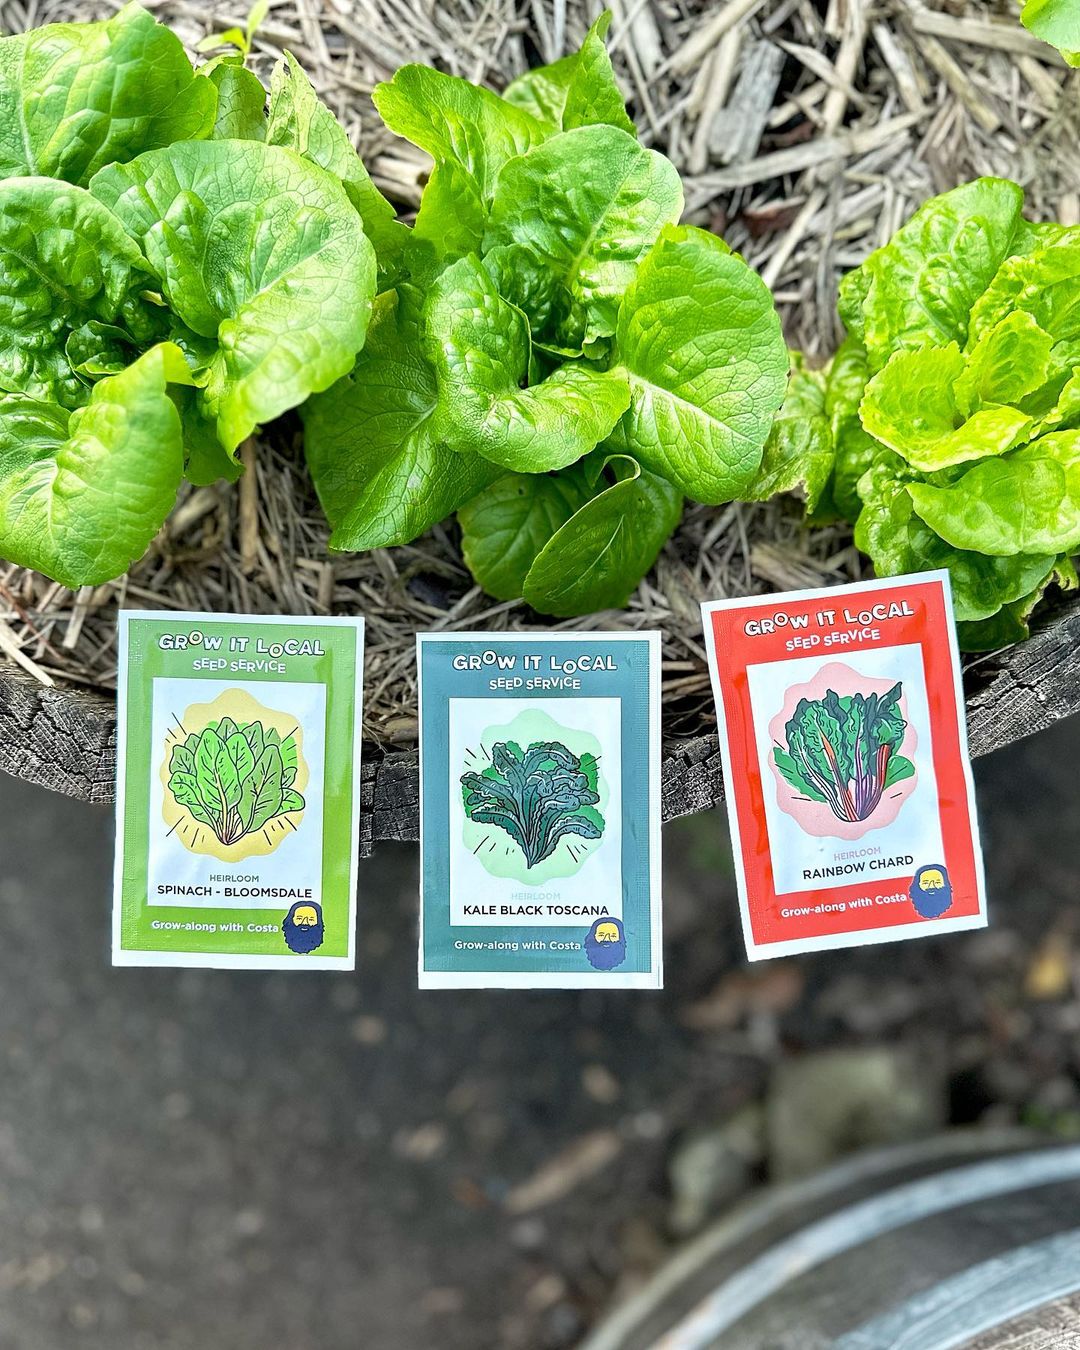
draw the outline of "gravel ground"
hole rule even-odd
[[[746,967],[740,952],[725,824],[717,814],[671,827],[667,834],[667,990],[662,994],[417,994],[414,971],[415,849],[384,847],[362,872],[361,968],[356,976],[110,970],[107,962],[111,827],[106,813],[0,778],[0,949],[5,978],[0,1021],[0,1350],[430,1350],[560,1350],[573,1345],[614,1294],[636,1283],[686,1234],[763,1177],[791,1175],[857,1144],[934,1129],[942,1120],[1026,1121],[1066,1134],[1080,1129],[1077,874],[1072,841],[1080,836],[1079,719],[977,765],[994,923],[987,932]],[[881,1109],[899,1083],[906,1093],[904,1111]]]

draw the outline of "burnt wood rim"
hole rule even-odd
[[[0,669],[0,770],[41,786],[97,804],[115,800],[115,701],[97,692],[63,687],[48,688],[7,662]],[[1080,710],[1080,596],[1049,611],[1027,641],[993,655],[970,660],[964,677],[971,754],[979,756],[1043,730]],[[367,745],[361,775],[361,855],[368,856],[374,842],[384,840],[416,841],[419,836],[418,756],[415,748],[398,751]],[[662,775],[662,814],[665,821],[712,808],[723,800],[723,773],[715,732],[666,744]]]

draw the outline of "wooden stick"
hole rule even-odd
[[[249,576],[254,572],[258,562],[259,542],[258,498],[259,493],[256,442],[254,438],[248,438],[241,447],[239,457],[244,469],[239,481],[239,539],[242,571]]]
[[[691,69],[714,47],[727,32],[753,15],[764,4],[766,0],[728,0],[727,4],[707,23],[701,27],[676,50],[661,70],[670,70],[677,73],[685,73]]]

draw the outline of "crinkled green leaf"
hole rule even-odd
[[[617,352],[630,377],[631,406],[618,431],[623,445],[645,466],[700,502],[718,503],[738,497],[758,471],[773,418],[785,395],[789,359],[772,299],[764,282],[716,237],[693,227],[668,227],[640,267],[623,300],[618,322]]]
[[[870,373],[865,348],[856,334],[849,334],[839,348],[829,367],[826,379],[825,408],[832,434],[834,461],[832,479],[822,496],[822,508],[854,523],[862,507],[857,484],[875,458],[884,448],[863,427],[858,412]]]
[[[149,319],[137,292],[153,280],[145,261],[114,215],[86,190],[51,178],[12,178],[0,183],[0,387],[73,408],[86,402],[86,388],[69,366],[65,350],[69,332],[90,322],[131,324],[145,331]]]
[[[123,373],[100,380],[92,390],[87,406],[73,413],[20,394],[0,395],[0,557],[42,572],[69,587],[102,583],[119,575],[144,553],[173,505],[183,469],[180,417],[167,391],[168,382],[189,379],[181,352],[170,343],[152,348]]]
[[[215,65],[210,71],[203,67],[202,72],[214,85],[218,94],[216,115],[213,132],[214,139],[227,140],[237,139],[262,141],[266,139],[266,92],[259,78],[241,64],[226,62]]]
[[[626,455],[608,456],[608,474],[617,479],[584,504],[546,543],[527,574],[523,590],[525,600],[540,613],[561,617],[580,615],[607,608],[621,608],[653,563],[682,514],[682,495],[667,481],[644,470]]]
[[[389,272],[398,262],[407,234],[407,228],[397,220],[394,208],[376,187],[346,133],[329,108],[322,103],[304,72],[291,54],[287,53],[272,72],[266,143],[291,148],[341,180],[346,193],[361,216],[365,232],[376,249],[380,267]]]
[[[1050,241],[1027,252],[1007,258],[972,309],[969,340],[971,346],[1007,317],[1018,310],[1030,315],[1040,328],[1058,342],[1080,339],[1080,227],[1058,231]]]
[[[194,72],[179,39],[134,2],[104,22],[82,24],[52,24],[0,40],[0,177],[43,175],[85,185],[98,169],[112,162],[124,162],[149,149],[212,134],[217,98],[212,84]]]
[[[218,437],[215,420],[206,413],[198,388],[172,388],[171,393],[181,418],[185,456],[185,478],[195,486],[208,486],[220,480],[237,481],[242,471],[242,466],[236,458],[223,447]]]
[[[439,438],[433,422],[439,396],[434,371],[423,355],[413,305],[401,301],[395,291],[379,296],[365,346],[352,372],[324,393],[313,397],[304,407],[306,457],[322,506],[333,529],[330,545],[336,549],[363,549],[407,543],[450,514],[502,472],[485,459],[456,453]]]
[[[786,398],[767,439],[760,468],[742,498],[748,501],[765,501],[780,493],[798,491],[803,495],[808,515],[816,510],[833,469],[834,449],[832,433],[825,411],[825,381],[819,373],[806,370],[800,360],[795,359]]]
[[[1053,556],[1019,555],[1011,557],[991,557],[977,551],[960,550],[950,546],[915,514],[910,497],[902,482],[882,483],[877,491],[870,491],[856,527],[856,545],[872,559],[878,576],[891,576],[947,567],[950,573],[955,615],[959,622],[979,621],[996,613],[1002,606],[1019,599],[1044,582],[1056,564]]]
[[[956,385],[955,396],[958,407],[965,412],[991,404],[1018,405],[1028,396],[1045,384],[1051,373],[1051,356],[1055,340],[1038,325],[1033,316],[1023,310],[1015,310],[983,332],[968,356]]]
[[[1078,584],[1076,569],[1070,559],[1063,557],[1058,559],[1050,574],[1027,595],[1003,606],[995,615],[982,621],[958,624],[958,640],[962,650],[975,652],[996,650],[1026,639],[1030,634],[1029,622],[1033,612],[1049,587],[1054,584],[1064,591],[1075,590]]]
[[[998,556],[1031,553],[1070,553],[1080,549],[1080,431],[1052,432],[1004,457],[978,462],[947,487],[915,482],[907,486],[917,514],[955,548],[971,549]]]
[[[556,286],[552,331],[536,329],[538,336],[552,337],[562,346],[580,351],[583,343],[614,333],[620,300],[639,264],[666,225],[678,221],[683,205],[681,182],[673,164],[657,152],[643,148],[629,133],[610,126],[592,125],[557,134],[536,149],[509,162],[499,175],[483,249],[521,245],[553,276]],[[510,299],[524,303],[516,292]]]
[[[462,552],[472,574],[487,593],[500,600],[515,599],[523,594],[526,575],[546,543],[594,493],[583,474],[572,469],[558,474],[508,474],[496,480],[459,510],[458,517],[462,530]]]
[[[862,424],[869,434],[903,456],[913,466],[927,472],[987,456],[1000,455],[1017,445],[1030,431],[1034,419],[1014,407],[995,405],[977,409],[967,416],[957,399],[964,387],[965,359],[956,342],[944,346],[897,351],[868,384],[860,409]]]
[[[72,371],[83,377],[88,385],[102,375],[118,374],[137,359],[139,353],[132,337],[127,331],[117,326],[91,320],[69,333],[65,345],[65,356]]]
[[[216,421],[219,440],[231,452],[259,425],[302,403],[309,394],[325,389],[350,369],[365,336],[375,285],[375,259],[358,217],[339,185],[328,173],[288,149],[248,141],[181,143],[102,170],[93,180],[92,192],[115,212],[147,257],[173,310],[194,333],[218,343],[199,402]]]
[[[1021,220],[1023,192],[1016,184],[1001,179],[981,178],[930,200],[880,249],[844,278],[840,290],[840,309],[845,325],[865,343],[872,370],[880,370],[895,351],[956,342],[962,347],[967,340],[970,311],[1010,251]]]
[[[409,65],[400,68],[390,82],[377,85],[372,97],[387,127],[430,154],[435,164],[414,226],[418,239],[429,242],[442,256],[459,256],[479,247],[498,176],[505,163],[543,141],[551,130],[527,112],[512,105],[490,91],[425,66]]]
[[[553,63],[530,70],[507,86],[504,98],[559,131],[594,124],[609,124],[636,135],[636,128],[627,113],[604,41],[611,19],[610,11],[605,11],[591,26],[580,50]]]
[[[523,313],[499,295],[489,274],[474,255],[455,262],[442,273],[429,294],[425,312],[426,346],[438,383],[438,426],[447,443],[459,451],[478,455],[511,470],[534,473],[563,467],[580,458],[608,435],[630,401],[625,374],[619,371],[603,372],[585,364],[563,364],[537,385],[521,388],[529,369],[530,344],[529,325]]]
[[[1021,14],[1022,21],[1029,30],[1042,40],[1058,48],[1070,66],[1080,66],[1080,10],[1074,0],[1025,0]]]

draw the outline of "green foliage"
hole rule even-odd
[[[1024,0],[1021,18],[1025,26],[1038,37],[1058,48],[1070,66],[1080,66],[1080,12],[1074,0]]]
[[[523,853],[526,866],[531,868],[551,855],[567,835],[592,840],[601,838],[605,823],[602,815],[595,809],[599,801],[596,760],[590,753],[579,757],[559,742],[531,743],[524,751],[514,742],[498,742],[492,747],[492,764],[482,772],[466,772],[461,778],[464,809],[469,819],[482,824],[491,824],[506,832]]]
[[[277,817],[304,810],[305,800],[294,788],[299,759],[298,748],[292,733],[283,738],[274,728],[265,728],[259,721],[238,724],[228,717],[210,723],[201,732],[188,734],[182,743],[174,745],[170,754],[168,788],[175,800],[199,823],[208,826],[223,845],[232,845],[248,834],[257,833]]]
[[[785,728],[786,748],[773,747],[773,758],[781,774],[797,792],[813,800],[827,804],[838,820],[851,823],[868,819],[877,808],[886,788],[913,775],[913,762],[898,753],[907,725],[898,704],[903,689],[899,682],[884,695],[858,693],[841,697],[830,689],[822,700],[801,699]]]
[[[856,540],[882,575],[948,567],[962,645],[978,650],[1026,635],[1028,618],[1048,586],[1076,584],[1069,558],[1080,546],[1080,228],[1029,224],[1021,218],[1022,192],[1015,184],[987,177],[928,201],[887,245],[842,280],[840,309],[850,332],[826,375],[825,408],[834,438],[835,464],[826,499],[856,524]]]
[[[464,556],[478,582],[498,598],[522,597],[541,613],[570,616],[625,603],[679,520],[684,495],[706,502],[731,501],[760,479],[765,445],[787,384],[788,362],[776,313],[765,285],[715,235],[678,225],[684,202],[677,172],[663,156],[638,144],[604,46],[607,15],[595,22],[579,52],[515,80],[503,97],[438,71],[407,65],[373,95],[386,125],[428,153],[434,162],[413,229],[387,253],[375,235],[382,281],[369,340],[350,375],[305,405],[306,453],[318,493],[333,526],[333,548],[365,548],[406,542],[454,510],[460,511]],[[803,482],[815,496],[824,475],[816,439],[808,479],[791,442],[776,448],[775,482]]]
[[[347,375],[363,342],[376,284],[375,256],[365,226],[390,250],[396,223],[337,124],[289,57],[276,72],[267,111],[265,91],[241,63],[265,6],[255,5],[247,31],[224,35],[234,51],[195,71],[177,38],[134,3],[102,23],[52,24],[0,42],[0,554],[71,586],[106,581],[142,555],[170,510],[184,474],[197,484],[237,475],[234,450],[255,428]]]

